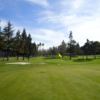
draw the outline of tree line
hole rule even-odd
[[[73,57],[80,55],[84,57],[84,55],[87,60],[89,55],[93,55],[93,59],[94,57],[96,60],[96,55],[100,55],[100,42],[98,41],[91,41],[87,39],[83,46],[80,46],[79,43],[76,42],[73,38],[72,30],[69,35],[69,42],[67,43],[63,40],[61,44],[59,46],[48,48],[50,49],[40,51],[40,54],[44,56],[52,55],[50,56],[54,57],[59,53],[63,56],[61,57],[68,56],[69,56],[70,61],[72,58]]]
[[[9,60],[9,56],[16,56],[17,60],[18,60],[20,56],[21,56],[24,61],[25,57],[29,58],[28,59],[29,61],[30,56],[34,56],[38,53],[37,52],[38,47],[35,42],[33,43],[32,44],[32,39],[31,35],[26,33],[26,29],[23,29],[23,30],[21,33],[19,29],[15,34],[14,32],[12,24],[9,22],[8,22],[6,26],[1,29],[1,26],[0,29],[0,55],[3,59],[4,61],[5,57],[8,61]]]
[[[41,43],[37,44],[34,42],[33,44],[31,34],[27,34],[26,29],[23,29],[23,31],[17,30],[17,32],[14,31],[13,28],[12,24],[9,21],[6,26],[4,26],[1,30],[1,26],[0,29],[0,57],[4,58],[2,59],[5,60],[3,59],[9,60],[9,57],[15,57],[16,55],[16,59],[19,60],[19,56],[20,58],[21,56],[24,61],[25,57],[27,57],[28,61],[30,57],[37,56],[50,56],[54,57],[59,54],[63,55],[62,56],[62,57],[67,56],[69,56],[70,61],[72,58],[72,57],[80,55],[86,56],[86,59],[88,59],[88,55],[93,55],[94,58],[96,58],[96,55],[100,55],[100,42],[98,41],[91,41],[87,39],[83,46],[80,46],[79,43],[78,43],[73,39],[73,35],[72,31],[70,31],[69,38],[69,40],[67,44],[64,40],[63,40],[61,44],[60,45],[55,47],[51,47],[48,49],[47,50],[43,49],[42,50],[38,50],[39,46],[43,46],[45,44]]]

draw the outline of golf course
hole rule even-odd
[[[26,64],[21,60],[17,61],[16,58],[10,58],[10,60],[8,61],[4,61],[0,60],[0,100],[100,100],[100,58],[88,60],[83,60],[76,58],[72,60],[64,59],[55,59],[40,57],[34,57],[36,58],[31,58],[29,62],[27,60],[23,61],[27,63]]]

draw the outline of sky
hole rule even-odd
[[[19,29],[22,31],[23,28],[26,28],[27,32],[31,34],[33,43],[34,42],[39,43],[39,42],[44,43],[44,47],[42,48],[48,48],[54,46],[58,46],[63,40],[67,42],[70,31],[74,32],[73,33],[73,37],[76,41],[82,45],[86,42],[86,38],[87,39],[95,41],[100,41],[100,0],[0,0],[0,20],[1,20],[0,24],[2,27],[5,26],[8,21],[10,21],[13,25],[15,32]]]

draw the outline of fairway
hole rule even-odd
[[[92,60],[94,61],[83,61],[85,62],[77,61],[73,61],[58,59],[48,59],[40,57],[36,57],[38,58],[33,58],[29,61],[31,64],[24,65],[10,64],[5,64],[9,62],[5,61],[0,61],[0,100],[100,100],[100,59]],[[9,63],[16,62],[15,60],[10,60]]]

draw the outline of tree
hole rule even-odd
[[[70,31],[69,38],[69,45],[68,43],[69,47],[69,51],[70,61],[72,57],[72,56],[71,52],[72,54],[72,42],[73,38],[72,31]]]
[[[1,25],[0,28],[0,56],[2,56],[4,52],[4,56],[6,56],[7,60],[9,60],[9,56],[15,56],[16,54],[17,60],[19,59],[19,55],[23,57],[23,61],[26,55],[28,58],[28,60],[30,56],[36,56],[38,52],[38,48],[39,46],[43,46],[45,45],[41,43],[38,45],[35,44],[37,43],[32,43],[32,39],[30,34],[27,36],[26,30],[24,28],[23,30],[21,34],[20,35],[20,30],[17,31],[15,36],[13,36],[13,32],[14,32],[12,25],[9,21],[5,27],[4,27],[2,31],[1,30]]]
[[[26,52],[28,51],[26,51],[27,47],[26,43],[27,41],[27,37],[26,30],[24,28],[23,31],[21,35],[21,52],[23,56],[23,60],[24,60]]]
[[[58,48],[56,47],[51,47],[53,48],[49,48],[47,51],[48,55],[51,55],[49,56],[55,57],[58,53]]]
[[[3,31],[4,35],[4,39],[6,52],[7,62],[9,59],[9,54],[12,48],[12,37],[13,39],[12,35],[13,37],[13,32],[14,32],[12,28],[12,25],[9,21],[7,25],[7,26],[4,27]]]
[[[38,50],[39,48],[40,47],[45,46],[43,45],[45,44],[40,42],[37,46]]]
[[[80,54],[81,54],[81,50],[79,45],[80,44],[76,42],[73,38],[73,35],[71,30],[69,36],[69,41],[67,45],[67,50],[69,57],[70,61],[72,58],[72,56],[76,56]]]
[[[30,33],[27,38],[27,44],[26,42],[27,48],[27,55],[29,61],[29,59],[32,51],[31,48],[32,44],[31,43],[32,39]]]
[[[86,43],[82,46],[82,49],[85,55],[86,55],[86,59],[88,59],[88,55],[91,55],[93,53],[92,44],[91,46],[92,42],[87,39]]]
[[[63,40],[61,44],[61,45],[58,46],[58,50],[59,52],[62,56],[62,58],[65,54],[66,56],[66,54],[67,49],[65,41]]]
[[[3,55],[4,49],[3,51],[4,47],[4,36],[2,31],[1,30],[1,26],[0,29],[0,56],[3,57]]]
[[[4,37],[2,32],[1,31],[1,26],[0,29],[0,50],[4,49],[3,48],[3,44],[4,40],[3,39]]]
[[[31,54],[32,56],[36,56],[38,53],[38,48],[36,47],[38,47],[35,42],[31,44],[31,51],[32,49]]]
[[[15,49],[17,60],[19,60],[19,57],[21,45],[21,39],[20,30],[18,30],[15,37],[14,49]]]
[[[72,31],[70,31],[69,37],[68,50],[70,58],[71,61],[72,58],[73,49],[75,42],[73,39]]]
[[[75,54],[77,55],[81,55],[82,53],[79,43],[76,43],[75,48]]]
[[[96,55],[99,55],[100,53],[100,42],[96,41],[92,41],[92,54],[94,55],[94,59],[96,59]]]

